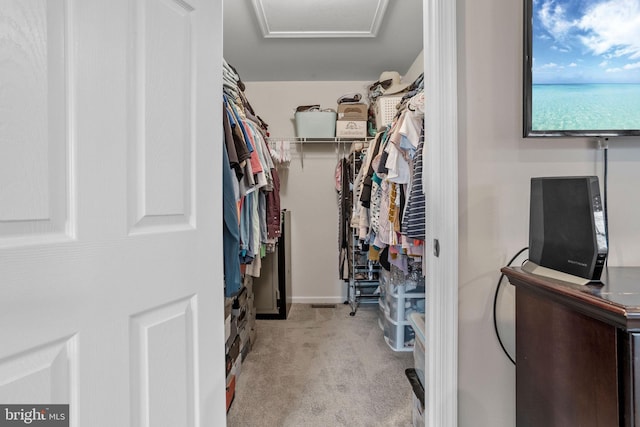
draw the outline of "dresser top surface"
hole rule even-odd
[[[524,287],[532,291],[539,293],[559,302],[592,314],[600,313],[597,317],[606,318],[609,322],[625,329],[634,329],[640,330],[640,267],[609,267],[604,270],[600,281],[582,285],[567,282],[527,272],[518,267],[506,267],[501,270],[517,288]]]
[[[640,267],[611,267],[604,270],[600,283],[585,285],[585,292],[589,292],[593,295],[611,302],[625,307],[628,309],[634,309],[640,312]]]

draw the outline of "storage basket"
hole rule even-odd
[[[415,334],[410,324],[406,321],[396,322],[388,317],[388,313],[385,313],[383,329],[385,340],[391,349],[398,352],[403,351],[411,352],[413,350],[415,338]]]
[[[382,96],[377,99],[374,110],[377,130],[379,130],[392,123],[393,119],[398,111],[397,106],[402,99],[403,95],[391,95],[387,96]]]
[[[412,313],[409,318],[409,322],[415,332],[414,357],[414,367],[417,375],[422,385],[425,386],[425,332],[425,319],[424,315],[416,313]]]
[[[295,124],[297,137],[304,138],[334,138],[336,129],[336,120],[337,114],[334,112],[328,112],[313,111],[309,112],[295,112]]]

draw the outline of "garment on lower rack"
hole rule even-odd
[[[280,208],[280,198],[279,194],[280,190],[280,182],[277,170],[274,168],[271,169],[273,184],[273,191],[267,193],[266,198],[266,214],[267,236],[268,239],[274,239],[280,237],[281,233]]]
[[[349,220],[350,216],[349,192],[349,178],[347,160],[343,157],[339,162],[340,190],[338,195],[339,207],[339,267],[339,278],[346,281],[349,277],[349,273],[351,260],[350,248],[349,244],[350,234]]]

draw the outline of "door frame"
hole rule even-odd
[[[456,1],[446,0],[423,0],[424,76],[426,98],[425,109],[425,143],[423,187],[426,193],[426,236],[425,248],[427,309],[426,314],[426,370],[428,379],[425,391],[425,399],[428,403],[425,422],[427,426],[457,426],[458,313],[458,146]]]
[[[425,256],[426,270],[426,295],[428,306],[426,313],[426,362],[427,382],[425,392],[428,408],[425,426],[457,426],[458,309],[458,127],[457,94],[457,41],[456,1],[446,0],[423,0],[424,83],[427,96],[425,120],[425,147],[424,162],[427,173],[422,177],[427,199]],[[436,239],[439,247],[439,256],[434,255],[433,247]],[[221,53],[223,41],[221,37],[217,41]],[[222,83],[220,79],[218,92],[222,92]],[[224,349],[224,342],[220,342],[219,347]]]

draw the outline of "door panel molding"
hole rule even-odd
[[[18,354],[12,355],[0,360],[0,401],[4,404],[19,404],[48,402],[54,404],[70,404],[70,410],[74,411],[77,406],[78,380],[77,372],[78,366],[78,334],[70,336],[32,348]]]
[[[4,184],[0,189],[0,248],[72,240],[75,236],[73,184],[75,175],[72,159],[72,85],[70,75],[73,65],[71,61],[72,51],[71,10],[67,0],[36,1],[24,2],[13,0],[3,7],[3,35],[9,42],[0,44],[0,73],[3,83],[0,87],[0,181]]]
[[[194,43],[192,15],[195,9],[187,2],[180,0],[136,0],[134,4],[134,15],[131,32],[133,50],[130,63],[134,75],[130,101],[131,119],[129,161],[129,212],[130,234],[162,232],[195,228],[195,89],[196,85]]]
[[[196,340],[197,332],[197,296],[191,296],[130,317],[131,384],[131,413],[132,425],[143,427],[162,425],[171,426],[175,425],[194,426],[197,419],[194,415],[199,413],[197,371],[198,373]]]

